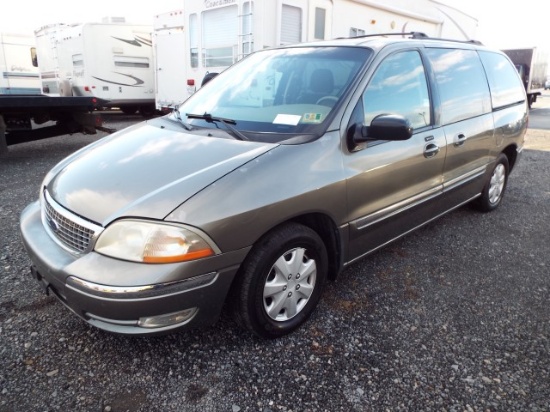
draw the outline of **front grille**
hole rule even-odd
[[[87,222],[56,204],[45,191],[43,207],[44,217],[44,223],[51,233],[59,242],[70,250],[78,253],[82,253],[88,251],[93,237],[96,231],[94,229],[92,224]]]

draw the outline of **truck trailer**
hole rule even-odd
[[[518,71],[523,82],[528,98],[529,108],[535,102],[545,88],[545,84],[547,79],[547,73],[549,53],[546,51],[536,47],[507,49],[501,50],[508,55]]]
[[[307,41],[326,40],[341,37],[354,37],[371,34],[421,32],[429,36],[463,40],[474,39],[478,23],[476,19],[454,8],[434,0],[420,0],[413,2],[398,0],[292,0],[266,1],[234,0],[184,0],[182,9],[155,16],[153,24],[153,42],[155,58],[156,109],[168,112],[186,99],[198,89],[207,74],[218,73],[255,50]]]
[[[155,105],[153,59],[151,36],[152,26],[127,24],[123,18],[107,19],[101,23],[65,24],[56,24],[45,26],[35,32],[38,62],[42,92],[49,96],[89,96],[107,101],[107,107],[119,107],[124,113],[131,114],[139,110],[143,115],[148,116],[154,113]]]
[[[98,109],[104,106],[106,102],[93,96],[77,97],[48,96],[40,93],[40,81],[34,41],[34,36],[21,34],[0,34],[0,155],[7,153],[8,145],[66,134],[78,133],[95,134],[97,130],[113,131],[104,127]]]

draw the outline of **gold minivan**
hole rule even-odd
[[[522,151],[528,116],[526,93],[508,56],[474,42],[458,42],[401,34],[397,36],[366,36],[256,51],[211,80],[173,113],[135,125],[85,147],[59,163],[43,179],[39,199],[21,212],[21,236],[33,263],[32,273],[44,288],[85,321],[104,330],[126,334],[156,334],[208,325],[217,320],[226,301],[240,325],[261,337],[274,338],[289,333],[305,322],[314,310],[329,279],[334,280],[344,267],[449,211],[472,201],[484,213],[500,205],[508,178]]]

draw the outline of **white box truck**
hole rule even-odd
[[[169,111],[199,88],[207,73],[218,73],[255,50],[300,42],[383,33],[423,32],[429,36],[463,40],[474,39],[478,24],[476,19],[454,8],[434,0],[418,0],[412,3],[399,0],[280,0],[276,1],[224,0],[186,0],[182,2],[183,9],[155,16],[153,38],[155,58],[156,106],[158,110]]]
[[[501,51],[507,54],[515,66],[522,79],[528,98],[529,108],[536,101],[537,97],[541,95],[544,89],[547,78],[547,74],[549,53],[545,50],[535,47],[526,48],[506,49]]]
[[[107,101],[109,107],[119,107],[124,113],[134,113],[138,110],[146,116],[153,114],[155,107],[153,56],[151,39],[152,25],[136,25],[125,23],[123,19],[111,19],[101,23],[65,24],[48,25],[35,32],[38,62],[43,93],[50,96],[93,96]]]
[[[35,57],[35,46],[34,37],[30,35],[18,34],[0,33],[0,95],[40,94],[40,84],[38,68],[33,63],[33,57]]]

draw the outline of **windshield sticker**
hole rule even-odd
[[[278,114],[273,122],[273,124],[279,124],[297,126],[300,121],[302,116],[296,115],[282,114]]]
[[[308,123],[318,123],[322,122],[323,115],[320,113],[305,113],[303,117],[303,122]]]

